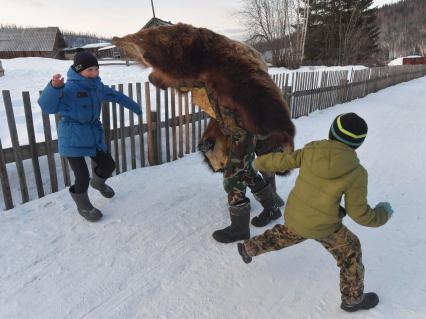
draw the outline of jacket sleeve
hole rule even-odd
[[[38,104],[39,104],[43,112],[49,114],[54,114],[59,112],[61,101],[61,99],[63,95],[63,87],[61,88],[56,88],[51,85],[51,82],[49,82],[43,91],[41,95],[38,100]]]
[[[135,113],[139,115],[143,114],[142,113],[141,106],[135,102],[133,100],[122,93],[118,91],[112,89],[105,85],[104,84],[103,96],[103,100],[114,102],[115,102],[129,109]]]
[[[388,215],[383,208],[376,208],[372,209],[367,202],[367,192],[368,176],[367,172],[363,169],[362,173],[358,175],[356,179],[348,189],[345,193],[345,208],[348,215],[356,222],[361,225],[371,227],[377,227],[381,226],[386,223],[388,219]]]
[[[257,157],[253,163],[253,169],[264,172],[280,172],[300,167],[302,159],[303,153],[303,149],[300,149],[291,153],[279,152],[271,153]]]

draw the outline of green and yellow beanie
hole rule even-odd
[[[329,133],[329,139],[339,141],[355,149],[359,147],[363,142],[366,137],[368,129],[367,123],[360,117],[354,113],[347,113],[339,115],[335,118],[331,126]]]

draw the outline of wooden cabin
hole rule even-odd
[[[58,27],[34,28],[2,27],[4,28],[0,28],[0,58],[5,59],[23,57],[40,57],[64,59],[64,55],[65,41]]]

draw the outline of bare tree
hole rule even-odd
[[[302,38],[300,44],[300,52],[301,50],[300,59],[300,63],[304,62],[303,61],[304,55],[304,51],[306,39],[307,29],[309,20],[310,12],[310,0],[303,0],[302,3],[303,7],[299,2],[298,7],[302,7],[302,9],[303,15],[302,13],[303,28],[301,34]],[[301,0],[299,0],[300,3]]]
[[[339,58],[338,65],[346,65],[353,60],[352,55],[357,54],[360,48],[362,48],[364,43],[360,43],[366,41],[366,38],[363,36],[364,28],[359,28],[359,23],[362,17],[362,12],[357,5],[351,12],[350,17],[348,22],[344,24],[342,23],[339,24],[339,50],[341,51],[338,56]]]
[[[252,43],[259,42],[263,42],[271,53],[273,65],[280,66],[286,66],[292,68],[296,68],[302,63],[304,42],[306,38],[307,21],[309,14],[309,10],[300,10],[301,6],[305,6],[309,0],[244,0],[244,8],[240,13],[242,21],[245,26],[248,33],[248,41]]]

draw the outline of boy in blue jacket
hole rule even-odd
[[[103,84],[99,76],[99,65],[95,56],[88,52],[82,51],[76,54],[72,65],[67,72],[67,81],[64,85],[64,80],[60,74],[55,74],[44,90],[38,101],[44,113],[52,114],[59,113],[61,117],[58,127],[58,143],[60,155],[67,158],[75,176],[75,183],[69,189],[72,198],[76,204],[79,214],[89,221],[97,221],[102,217],[102,213],[90,203],[87,191],[89,184],[96,189],[105,197],[110,198],[114,196],[114,190],[104,182],[110,177],[115,168],[115,163],[107,149],[104,139],[103,129],[99,118],[101,110],[102,101],[112,101],[124,106],[141,116],[141,106],[123,94],[110,88]],[[92,160],[92,179],[89,172],[84,156],[90,156]]]

